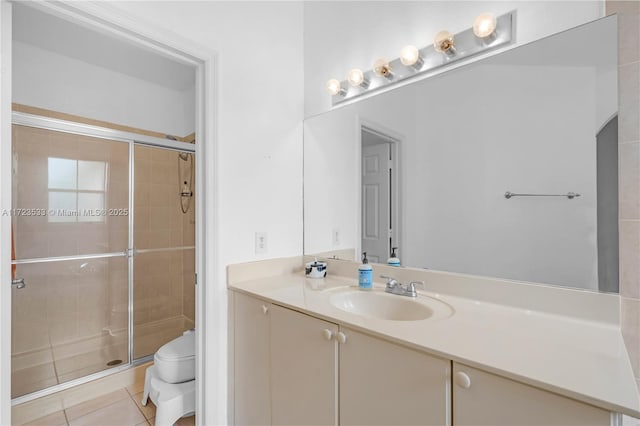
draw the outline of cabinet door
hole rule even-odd
[[[333,337],[337,331],[337,325],[302,314],[292,310],[273,305],[271,311],[271,339],[272,425],[337,425],[337,344]]]
[[[610,425],[610,413],[604,410],[558,395],[469,367],[454,362],[453,409],[453,417],[455,426],[479,426],[483,425],[502,426],[534,425],[539,426],[567,426]]]
[[[270,390],[269,349],[269,325],[270,304],[240,293],[233,293],[234,299],[234,402],[235,425],[271,425]]]
[[[340,328],[345,338],[339,349],[340,353],[340,426],[361,425],[450,425],[450,361],[438,358],[346,328]]]

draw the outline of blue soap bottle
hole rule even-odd
[[[373,287],[373,270],[372,266],[368,262],[368,260],[366,256],[366,252],[363,252],[362,263],[358,268],[359,274],[359,290],[371,290]]]

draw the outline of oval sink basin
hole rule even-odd
[[[341,291],[330,296],[329,303],[338,309],[358,315],[385,320],[400,321],[416,321],[447,317],[453,314],[453,309],[448,305],[438,300],[423,296],[414,298],[389,294],[381,290],[363,291],[350,289]]]

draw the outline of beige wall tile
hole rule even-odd
[[[177,186],[177,178],[178,180],[176,163],[171,162],[155,161],[151,161],[151,182],[157,184],[173,184]]]
[[[619,142],[636,141],[640,140],[640,104],[639,99],[640,95],[640,61],[629,65],[620,66],[619,73],[619,137]]]
[[[134,184],[134,205],[136,209],[140,207],[148,207],[149,203],[150,191],[150,183],[146,182],[142,182],[138,181],[136,176],[136,180]],[[137,214],[137,210],[135,213]]]
[[[619,228],[620,260],[620,292],[623,297],[622,308],[622,330],[636,377],[640,377],[640,335],[637,330],[640,325],[637,302],[630,299],[640,299],[640,221],[624,220],[628,218],[638,219],[640,178],[638,170],[638,143],[624,143],[619,146],[619,165],[620,217]],[[618,136],[619,142],[636,142],[640,140],[640,63],[637,62],[640,57],[640,1],[614,1],[606,0],[606,14],[619,13],[619,77],[618,81],[619,101],[619,129]]]
[[[149,232],[148,237],[148,248],[168,248],[174,246],[172,243],[172,233],[171,229],[166,231],[155,231]]]
[[[633,14],[621,14],[618,16],[619,38],[619,62],[621,65],[631,63],[640,60],[640,26],[638,21],[640,20],[640,14],[637,13]]]
[[[640,221],[632,221],[620,220],[619,224],[620,242],[620,292],[622,296],[632,298],[640,298]]]
[[[635,14],[640,13],[640,2],[633,0],[619,0],[615,1],[607,0],[606,3],[606,14],[609,15],[614,13],[623,14]]]
[[[640,371],[640,300],[636,299],[631,299],[623,297],[621,301],[622,327],[624,340],[634,371],[638,376],[637,372]]]
[[[618,148],[619,152],[619,215],[620,219],[640,219],[640,142],[628,143],[620,144]]]
[[[150,194],[149,205],[153,207],[158,206],[166,206],[168,207],[176,204],[179,200],[179,193],[178,195],[179,188],[176,176],[176,182],[170,183],[152,183],[150,187]]]

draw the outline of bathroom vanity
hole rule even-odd
[[[436,425],[617,425],[622,413],[638,416],[640,407],[632,372],[615,316],[615,296],[459,275],[409,269],[395,270],[403,282],[407,276],[426,281],[426,287],[413,302],[434,308],[431,316],[401,317],[411,307],[395,312],[379,301],[372,312],[356,298],[344,305],[344,299],[358,293],[354,262],[329,261],[329,271],[337,271],[321,281],[325,287],[317,291],[317,280],[305,278],[301,266],[277,276],[252,276],[235,273],[236,268],[258,268],[269,271],[264,262],[229,267],[230,310],[233,338],[233,387],[235,424]],[[384,294],[384,284],[377,282],[371,298],[388,298],[390,307],[404,296]],[[570,298],[579,299],[561,314],[555,307]],[[394,268],[378,266],[375,275],[393,273]],[[498,291],[503,284],[511,287],[510,296]],[[546,291],[550,303],[544,303]],[[597,314],[588,311],[597,307]]]

